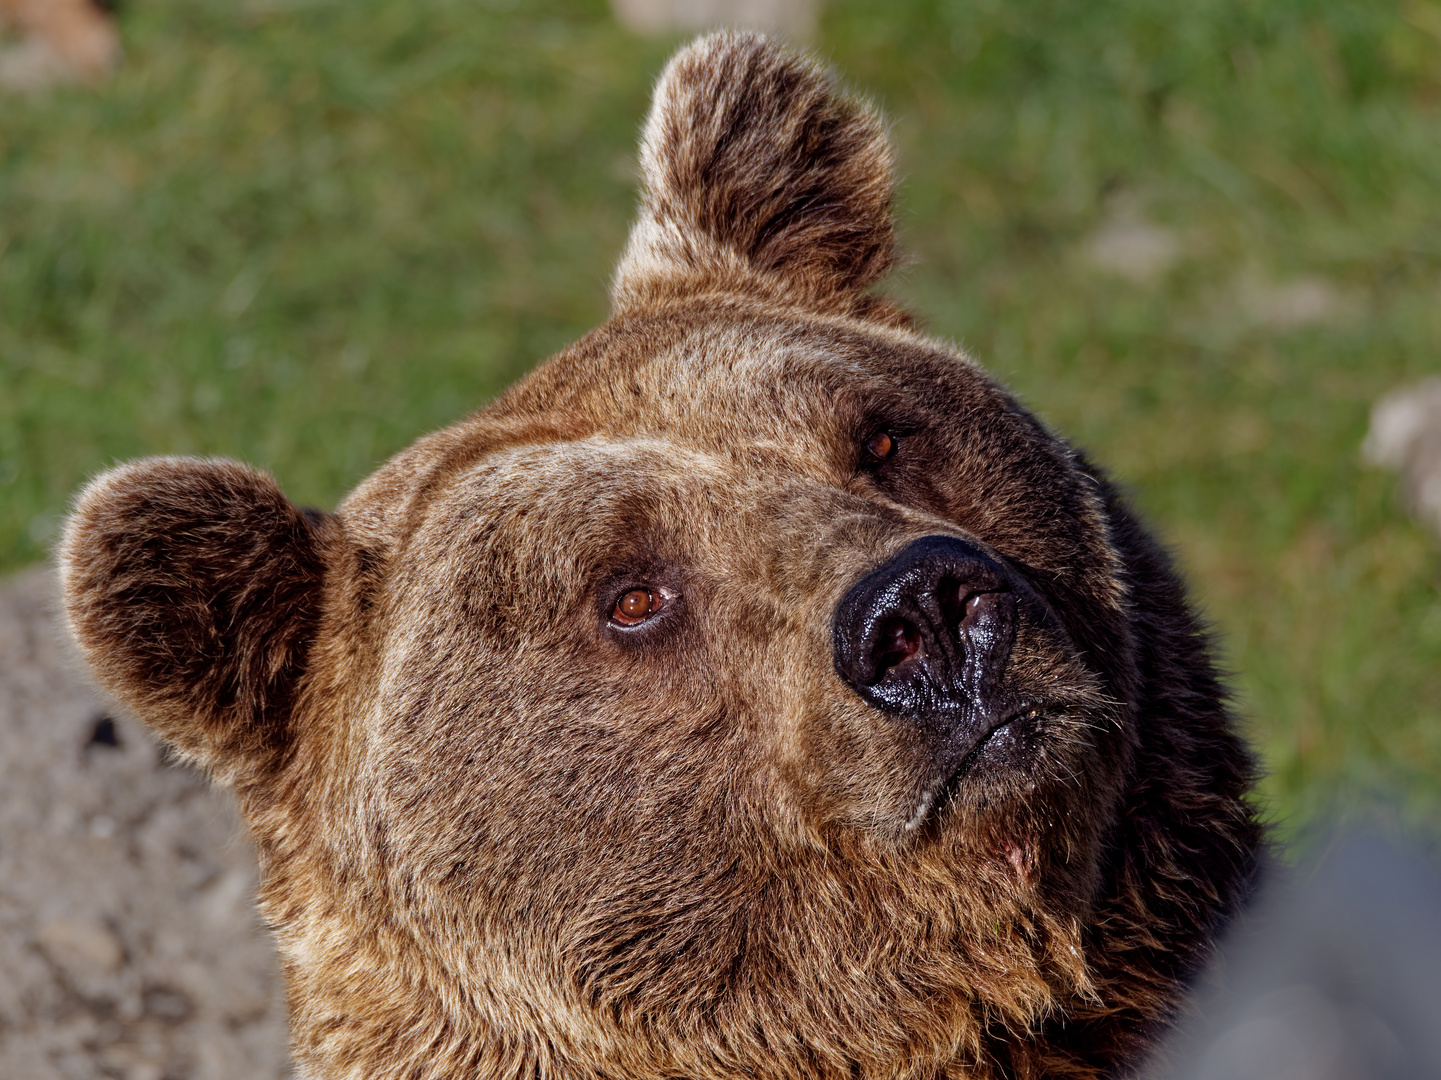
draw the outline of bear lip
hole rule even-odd
[[[965,780],[966,775],[974,770],[979,760],[999,737],[1015,736],[1017,723],[1024,720],[1039,720],[1041,713],[1037,706],[1027,703],[997,718],[995,722],[980,729],[953,768],[938,772],[921,793],[910,816],[903,826],[903,832],[913,832],[926,821],[940,804],[942,795],[951,791]]]
[[[970,745],[961,756],[959,762],[946,778],[945,783],[950,783],[972,769],[979,758],[997,737],[1008,731],[1013,732],[1016,722],[1027,716],[1036,714],[1036,710],[1027,705],[1002,716],[994,723],[977,729],[977,733]]]

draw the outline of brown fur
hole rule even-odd
[[[755,36],[715,35],[684,49],[663,75],[645,137],[646,198],[616,281],[614,317],[479,413],[397,455],[330,516],[302,517],[264,476],[228,463],[158,458],[106,474],[81,494],[60,552],[71,624],[104,683],[188,755],[234,785],[262,853],[262,904],[287,966],[296,1054],[307,1077],[1097,1077],[1136,1062],[1249,884],[1261,835],[1245,801],[1252,765],[1232,729],[1204,637],[1166,560],[1102,477],[954,348],[911,332],[902,315],[864,292],[892,263],[890,154],[876,116],[839,98],[824,74]],[[871,707],[839,677],[832,646],[836,608],[851,586],[920,537],[965,539],[1009,567],[1024,598],[1003,680],[1030,707],[1011,742],[941,776],[916,724]],[[638,587],[673,598],[653,621],[627,631],[609,617],[617,598]],[[896,453],[875,463],[862,446],[879,429],[894,435]]]

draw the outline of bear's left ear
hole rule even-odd
[[[223,783],[242,783],[264,775],[286,746],[291,708],[320,617],[325,569],[323,540],[329,526],[323,515],[308,516],[289,502],[269,476],[230,461],[154,457],[109,471],[85,487],[66,526],[58,557],[70,630],[102,684],[190,761],[204,767]]]
[[[890,143],[876,110],[839,94],[830,76],[814,64],[755,34],[718,33],[697,40],[672,58],[658,82],[640,150],[644,178],[641,211],[616,274],[612,295],[618,313],[707,292],[743,292],[826,311],[850,311],[867,307],[861,292],[888,272],[894,261],[892,203],[894,183]]]

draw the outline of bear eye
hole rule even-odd
[[[866,453],[871,460],[878,462],[887,460],[894,452],[896,447],[896,439],[889,433],[883,430],[875,433],[868,438],[864,445]]]
[[[666,597],[658,591],[644,588],[636,588],[626,592],[617,601],[611,614],[612,621],[622,626],[629,627],[638,625],[653,617],[666,604]]]

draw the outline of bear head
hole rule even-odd
[[[1260,833],[1245,800],[1252,765],[1232,729],[1206,641],[1166,560],[1101,475],[955,347],[915,332],[907,316],[869,291],[894,262],[891,154],[882,121],[815,66],[756,36],[719,34],[691,44],[664,71],[643,136],[643,207],[615,278],[611,319],[483,410],[395,456],[330,514],[296,509],[267,475],[230,462],[161,457],[111,470],[80,494],[60,554],[70,627],[102,683],[186,758],[234,788],[261,853],[261,903],[286,969],[297,1058],[306,1077],[884,1077],[1104,1075],[1136,1059],[1250,882]]]

